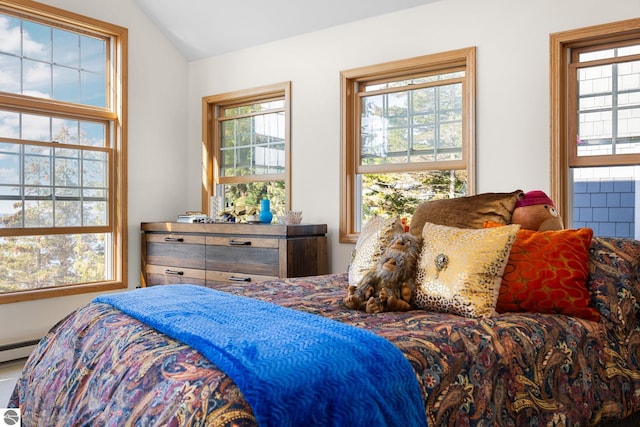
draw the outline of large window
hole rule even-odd
[[[552,70],[552,184],[553,196],[560,204],[560,211],[565,217],[565,223],[570,227],[591,227],[598,236],[637,237],[640,231],[637,226],[639,213],[636,209],[640,176],[640,29],[640,20],[636,19],[555,34],[551,35]]]
[[[10,302],[126,287],[126,112],[126,29],[32,2],[0,1],[0,168],[0,302]]]
[[[207,212],[209,208],[208,199],[212,196],[222,196],[228,210],[234,209],[237,214],[259,208],[261,199],[268,198],[271,202],[271,209],[274,214],[284,212],[289,207],[289,171],[290,151],[289,136],[290,82],[286,82],[257,88],[205,97],[203,99],[203,156],[204,162],[203,185],[203,211]]]
[[[430,199],[459,197],[474,193],[474,114],[475,92],[475,47],[344,71],[341,73],[342,93],[342,186],[340,233],[340,242],[355,242],[362,225],[373,215],[393,215],[410,216],[418,204]]]

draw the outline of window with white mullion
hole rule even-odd
[[[577,109],[577,156],[610,155],[638,153],[639,149],[635,144],[640,143],[637,130],[639,119],[635,111],[640,111],[640,84],[638,78],[640,67],[640,57],[619,56],[619,52],[629,51],[625,48],[615,48],[599,52],[593,52],[577,55],[583,61],[576,64],[578,100]],[[626,115],[625,124],[626,132],[620,129],[622,117]],[[620,86],[624,77],[633,83]],[[625,68],[629,69],[623,77],[621,70]]]
[[[0,0],[0,21],[5,39],[0,47],[0,67],[4,75],[0,85],[0,257],[11,255],[12,263],[0,263],[0,303],[6,303],[80,293],[107,291],[126,287],[127,265],[126,176],[127,95],[121,89],[127,87],[127,29],[52,7],[19,0]]]
[[[434,197],[458,197],[473,192],[473,134],[475,83],[475,47],[448,52],[353,69],[341,72],[343,125],[342,153],[344,157],[341,202],[345,208],[341,210],[340,242],[355,242],[362,225],[374,215],[397,215],[410,216],[416,205]]]
[[[204,139],[211,150],[211,161],[205,167],[218,167],[213,170],[211,183],[207,185],[208,193],[223,196],[226,204],[259,208],[261,199],[265,197],[271,200],[272,211],[276,213],[281,212],[288,207],[290,173],[288,168],[289,146],[289,131],[290,81],[226,94],[213,95],[202,99],[206,114],[202,119],[206,122]],[[203,207],[208,207],[208,201],[203,200]]]
[[[430,157],[430,161],[439,161],[443,155],[445,159],[455,157],[461,151],[461,144],[447,147],[441,140],[443,126],[454,125],[459,125],[462,119],[460,111],[442,106],[442,86],[424,85],[426,89],[397,90],[380,93],[364,92],[360,97],[360,104],[365,112],[361,114],[361,136],[360,165],[395,163],[394,158],[403,163],[411,163],[423,161],[421,157]],[[417,110],[414,102],[418,90],[426,90],[433,91],[432,111]],[[407,97],[406,108],[403,115],[393,116],[389,99],[393,95]],[[426,133],[430,128],[433,133],[431,148],[427,149],[418,147],[414,136],[421,131]],[[393,150],[389,138],[394,131],[407,134],[403,137],[406,144],[402,150]],[[380,98],[378,104],[381,114],[371,114],[367,112],[375,107],[375,98]],[[443,120],[444,113],[453,113],[456,118],[449,120]],[[418,123],[417,117],[424,117],[424,123]],[[428,116],[432,116],[432,124],[428,122]],[[406,120],[406,124],[400,124],[400,119]],[[394,119],[399,123],[393,125]],[[452,89],[454,85],[446,85]],[[372,100],[368,105],[367,99]]]
[[[565,219],[565,225],[572,228],[587,227],[593,229],[596,236],[639,237],[638,185],[640,178],[640,35],[637,18],[558,33],[551,34],[551,89],[552,111],[568,113],[552,117],[551,126],[552,170],[551,181],[552,195]]]
[[[106,225],[107,218],[105,210],[102,215],[90,216],[88,206],[98,206],[98,209],[106,209],[107,196],[108,164],[105,150],[95,149],[80,149],[74,146],[56,147],[60,144],[52,144],[45,152],[24,154],[30,144],[18,144],[19,152],[7,152],[6,156],[17,155],[20,159],[18,178],[19,182],[3,182],[0,194],[0,202],[9,203],[20,203],[19,207],[15,207],[16,213],[20,212],[20,223],[13,223],[12,227],[57,227]],[[40,204],[42,208],[49,208],[50,214],[48,218],[40,217],[43,222],[30,222],[26,220],[25,210],[33,204]],[[98,183],[84,182],[89,171],[98,176]],[[75,217],[75,220],[68,219],[63,221],[59,215],[64,212],[69,219]],[[95,159],[86,159],[87,154],[92,152]],[[94,220],[88,221],[87,214]],[[43,144],[35,146],[41,149]],[[62,176],[60,172],[67,174]]]

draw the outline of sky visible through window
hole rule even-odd
[[[107,108],[106,89],[106,58],[107,40],[50,26],[0,13],[0,91],[8,93],[103,108]],[[3,141],[3,138],[48,142],[55,141],[60,143],[96,147],[107,147],[105,123],[68,119],[60,117],[21,113],[14,111],[0,109],[0,199],[4,196],[15,196],[19,188],[25,154],[33,154],[37,147],[29,145],[21,150],[19,144]],[[13,200],[0,200],[0,217],[15,212]]]
[[[101,107],[106,107],[105,89],[106,83],[106,40],[55,28],[37,23],[0,14],[0,91]]]

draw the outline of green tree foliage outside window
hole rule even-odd
[[[362,176],[363,185],[362,208],[362,224],[366,223],[373,215],[394,216],[404,217],[409,220],[419,204],[425,201],[447,198],[463,197],[467,195],[467,184],[466,171],[423,171],[421,172],[385,174],[367,174]]]
[[[261,200],[265,198],[270,200],[271,211],[275,215],[284,213],[285,209],[285,186],[284,181],[272,181],[268,182],[246,183],[224,185],[224,192],[227,203],[232,203],[237,207],[253,207],[259,211]]]
[[[16,237],[9,237],[0,239],[0,257],[3,261],[0,265],[0,293],[63,286],[75,283],[95,282],[104,279],[105,274],[104,261],[105,234],[75,234],[73,235],[59,235]],[[3,218],[3,226],[7,220]]]

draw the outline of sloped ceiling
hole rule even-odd
[[[262,44],[367,18],[433,2],[439,0],[327,0],[317,1],[295,0],[133,0],[141,8],[185,57],[190,61]]]

